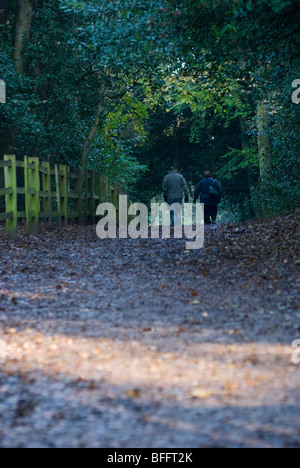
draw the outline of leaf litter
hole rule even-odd
[[[300,447],[299,366],[292,363],[292,342],[300,337],[299,296],[299,217],[293,217],[254,221],[239,225],[221,225],[215,230],[207,229],[205,247],[200,251],[185,251],[184,240],[98,240],[94,228],[73,227],[63,230],[42,231],[38,236],[21,236],[13,241],[0,231],[0,339],[6,342],[6,364],[0,364],[0,447],[225,447]]]

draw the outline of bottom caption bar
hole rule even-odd
[[[142,449],[102,449],[100,453],[101,462],[109,466],[113,464],[127,464],[130,466],[137,466],[142,467],[151,465],[166,464],[195,464],[200,462],[200,455],[198,450],[191,451],[187,450],[172,450]]]

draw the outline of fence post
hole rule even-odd
[[[100,175],[100,197],[101,203],[104,203],[106,201],[105,192],[105,180],[104,176]]]
[[[119,207],[120,194],[120,190],[118,185],[116,185],[116,201],[117,217],[117,221],[119,224],[120,205]]]
[[[86,223],[89,223],[94,224],[95,218],[95,197],[94,199],[95,181],[94,172],[86,169],[85,174],[85,181],[86,185],[85,196],[85,215]]]
[[[50,163],[48,162],[44,162],[43,161],[42,166],[47,172],[47,174],[42,173],[42,178],[43,192],[48,192],[48,196],[44,198],[43,206],[44,210],[44,212],[48,215],[46,219],[47,219],[47,223],[49,227],[50,226],[52,222],[52,208],[51,187],[51,182]]]
[[[6,195],[5,198],[6,213],[13,213],[13,217],[6,220],[6,232],[12,235],[15,235],[17,231],[17,221],[18,217],[17,208],[17,184],[16,161],[16,155],[4,155],[4,161],[10,161],[11,163],[10,167],[5,167],[4,171],[5,181],[5,189],[11,189],[11,193]]]
[[[95,182],[94,180],[95,186],[95,190],[96,194],[99,198],[98,202],[98,205],[102,203],[102,176],[98,174],[95,174]]]
[[[93,224],[94,224],[95,218],[95,197],[94,199],[95,193],[94,194],[95,188],[95,178],[94,171],[87,171],[87,213],[89,212],[89,215],[87,214],[87,219],[88,223]]]
[[[75,202],[75,210],[78,214],[78,222],[81,222],[82,218],[82,193],[80,192],[81,180],[81,169],[76,168],[74,171],[75,174],[79,177],[75,179],[74,186],[74,191],[75,193],[78,197]]]
[[[60,165],[55,165],[55,175],[56,193],[57,202],[58,218],[59,225],[60,229],[62,227],[61,216],[61,205],[60,186],[60,185],[59,166]]]
[[[60,197],[61,201],[60,203],[61,213],[60,215],[62,219],[62,224],[65,228],[68,224],[68,217],[69,219],[68,212],[68,169],[66,165],[59,165],[59,185]]]
[[[85,223],[87,223],[88,215],[88,202],[89,186],[88,171],[86,168],[84,171],[84,179],[85,195],[84,212],[84,217]]]
[[[37,233],[39,229],[40,200],[39,194],[40,190],[39,163],[39,158],[27,157],[25,156],[24,162],[25,180],[25,203],[26,221],[27,231],[33,233]]]

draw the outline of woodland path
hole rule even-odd
[[[183,447],[300,447],[300,366],[292,363],[292,342],[300,337],[299,294],[299,217],[288,217],[237,225],[223,225],[207,231],[205,247],[201,251],[185,252],[185,241],[98,240],[94,228],[71,228],[64,231],[43,232],[36,237],[24,235],[13,241],[0,233],[0,338],[7,344],[7,363],[0,365],[0,447]]]

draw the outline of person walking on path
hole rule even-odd
[[[183,193],[185,197],[185,203],[189,203],[189,191],[188,186],[184,177],[175,170],[175,168],[171,168],[168,175],[165,178],[163,182],[163,192],[164,200],[170,207],[174,204],[182,204],[183,200]],[[173,227],[175,223],[175,217],[174,210],[171,210],[171,223]]]
[[[204,205],[204,220],[206,225],[216,224],[216,222],[218,211],[218,206],[221,200],[222,192],[221,187],[218,182],[211,177],[211,173],[207,170],[204,174],[204,179],[200,182],[196,188],[194,198],[194,204],[198,199],[200,195],[200,200]]]

